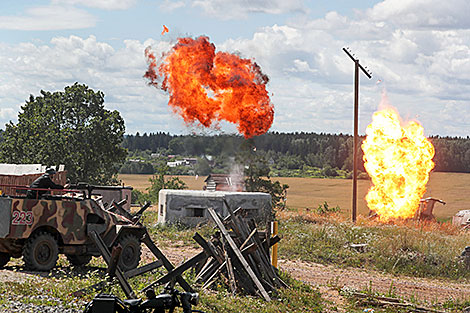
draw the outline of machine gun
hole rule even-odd
[[[161,294],[155,295],[153,288],[146,291],[147,300],[137,299],[122,300],[115,295],[101,294],[97,295],[85,308],[84,313],[93,313],[97,312],[101,313],[105,312],[114,313],[142,313],[147,312],[164,313],[167,309],[169,313],[173,313],[176,307],[180,307],[183,309],[183,313],[190,313],[195,312],[204,313],[203,311],[191,309],[193,305],[197,305],[199,297],[198,293],[186,292],[182,292],[172,287],[166,287]]]

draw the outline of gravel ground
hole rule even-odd
[[[60,299],[50,297],[41,295],[28,297],[28,302],[30,301],[32,303],[24,303],[25,301],[20,302],[18,296],[10,296],[2,297],[2,302],[7,302],[1,304],[0,311],[2,313],[11,312],[34,313],[56,313],[72,313],[83,312],[86,303],[84,302],[69,303],[67,307],[73,306],[73,308],[66,308]],[[45,302],[49,304],[46,304],[39,305],[34,302]]]

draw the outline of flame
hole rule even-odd
[[[435,165],[432,159],[434,155],[434,146],[425,138],[423,128],[418,122],[414,121],[401,126],[399,114],[394,110],[389,108],[374,113],[371,124],[367,127],[365,140],[362,145],[364,154],[365,168],[372,180],[373,184],[366,197],[369,208],[377,213],[381,221],[387,221],[393,218],[413,218],[419,206],[419,202],[426,190],[425,186],[429,179],[429,174]]]
[[[148,70],[144,76],[150,80],[149,84],[168,92],[170,97],[169,104],[175,111],[181,115],[186,123],[191,124],[198,121],[205,127],[217,126],[219,121],[224,120],[237,125],[237,130],[247,138],[266,133],[273,123],[274,109],[266,89],[268,78],[256,63],[249,59],[244,59],[236,55],[224,52],[215,52],[215,46],[209,42],[209,37],[201,36],[195,39],[191,38],[179,38],[177,43],[159,59],[147,48],[145,52],[149,66]]]
[[[161,35],[165,35],[164,34],[169,32],[169,30],[166,25],[163,25],[163,31],[162,29]]]

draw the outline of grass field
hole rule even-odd
[[[274,178],[289,185],[287,200],[287,205],[295,209],[316,207],[326,201],[330,206],[339,206],[346,215],[350,211],[352,199],[352,180],[338,179],[302,178]],[[436,204],[434,211],[436,217],[442,219],[451,218],[457,211],[465,209],[470,209],[470,198],[466,198],[470,188],[470,174],[464,173],[443,173],[437,172],[432,174],[427,187],[426,197],[430,196],[441,199],[447,203],[446,205]],[[149,179],[152,175],[120,175],[119,178],[127,185],[143,191],[150,186]],[[367,180],[358,180],[358,212],[362,215],[367,215],[369,211],[365,200],[364,199],[371,182]],[[202,189],[206,176],[195,177],[193,176],[178,176],[187,184],[189,189]]]

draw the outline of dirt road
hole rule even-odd
[[[346,288],[360,291],[369,290],[407,299],[414,298],[429,303],[442,303],[448,300],[470,300],[470,283],[408,277],[400,277],[368,270],[348,268],[338,268],[332,265],[327,265],[282,259],[278,262],[280,269],[287,272],[296,279],[318,288],[324,298],[341,307],[345,300],[339,293],[339,289]],[[159,247],[174,265],[178,264],[197,254],[201,250],[185,246],[184,248],[172,246],[173,247]],[[18,282],[45,278],[26,272],[3,269],[0,273],[0,282],[14,281]],[[153,257],[149,250],[143,248],[143,262],[149,262]]]

